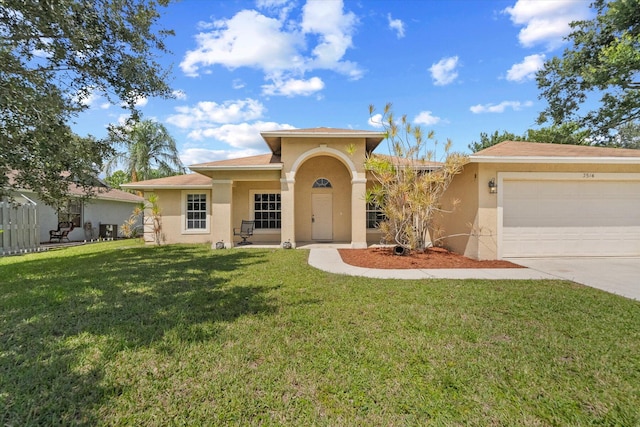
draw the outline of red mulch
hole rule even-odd
[[[393,254],[393,248],[389,247],[383,248],[353,249],[339,249],[339,252],[344,262],[351,265],[368,268],[391,269],[432,269],[455,268],[523,268],[523,267],[504,260],[495,260],[477,261],[441,248],[429,248],[426,253],[422,253],[412,252],[407,255],[401,256]]]

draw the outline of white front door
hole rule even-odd
[[[333,239],[332,202],[332,194],[328,193],[320,193],[316,194],[312,194],[312,240],[320,240],[329,241]]]

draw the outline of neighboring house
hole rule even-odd
[[[372,152],[384,138],[384,132],[316,128],[266,132],[261,134],[271,150],[271,154],[192,165],[190,169],[196,173],[127,184],[123,186],[157,194],[162,216],[162,232],[166,243],[223,243],[228,248],[241,239],[233,233],[243,219],[254,220],[256,227],[252,242],[279,245],[289,241],[294,246],[310,242],[342,242],[359,249],[380,242],[381,236],[375,225],[380,213],[365,203],[365,190],[374,183],[364,168],[365,155]],[[640,150],[632,150],[519,142],[505,142],[473,155],[461,174],[455,178],[443,201],[461,199],[455,213],[443,217],[444,234],[459,235],[445,240],[446,247],[475,259],[495,259],[518,256],[587,255],[640,255]]]
[[[63,208],[59,210],[47,205],[39,199],[35,193],[24,190],[14,195],[16,201],[21,202],[25,196],[37,204],[37,220],[39,228],[39,238],[41,242],[49,242],[49,230],[57,230],[58,223],[64,221],[70,221],[74,223],[74,228],[68,235],[70,241],[78,241],[94,239],[101,237],[116,237],[121,236],[120,227],[130,216],[134,209],[144,201],[143,197],[123,191],[101,186],[96,187],[96,196],[90,199],[82,199],[82,189],[71,184],[70,191],[71,195],[78,197],[73,199]]]

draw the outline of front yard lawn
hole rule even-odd
[[[243,249],[211,251],[207,245],[146,247],[135,241],[117,241],[0,259],[0,425],[307,425],[640,425],[640,303],[568,282],[544,281],[425,280],[421,281],[379,280],[338,276],[313,269],[306,264],[307,251]]]

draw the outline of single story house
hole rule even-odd
[[[139,206],[144,201],[143,197],[124,191],[110,188],[106,185],[97,183],[95,197],[88,199],[84,199],[82,189],[71,183],[69,191],[73,198],[62,208],[58,210],[39,200],[36,194],[27,190],[20,191],[13,196],[18,203],[24,203],[28,201],[35,203],[39,240],[45,243],[50,240],[49,231],[57,229],[59,222],[70,221],[75,225],[68,235],[70,241],[79,241],[95,239],[99,237],[108,238],[115,238],[121,236],[120,227],[131,215],[135,207]]]
[[[456,198],[461,201],[454,213],[443,217],[442,224],[447,234],[456,236],[445,240],[445,247],[475,259],[500,259],[505,257],[611,255],[640,255],[640,150],[634,150],[507,141],[472,155],[462,173],[455,178],[443,202]],[[233,234],[243,219],[255,221],[254,243],[281,244],[288,242],[294,247],[306,242],[344,242],[356,249],[380,242],[381,235],[376,227],[379,212],[365,202],[364,193],[374,183],[364,167],[365,154],[372,152],[384,138],[384,132],[321,128],[265,132],[261,134],[272,152],[264,155],[192,165],[190,174],[126,184],[125,187],[157,194],[163,221],[163,235],[166,243],[206,242],[231,247],[241,239]]]

